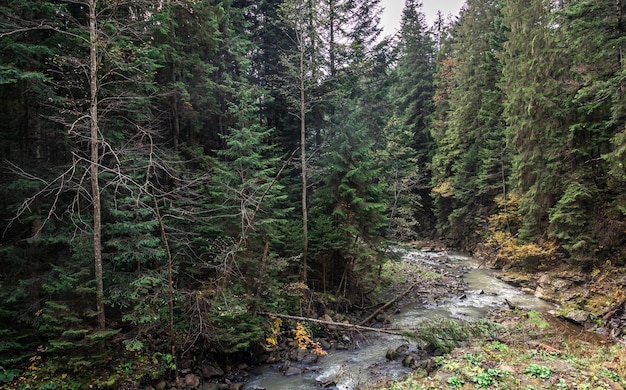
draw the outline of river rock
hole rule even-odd
[[[242,382],[238,382],[238,383],[231,384],[228,390],[242,390],[244,387],[244,383]]]
[[[319,339],[320,346],[325,350],[330,350],[332,346],[330,342],[326,338],[323,338]]]
[[[406,355],[402,361],[402,365],[405,367],[411,367],[411,366],[414,362],[415,359],[410,355]]]
[[[204,383],[196,390],[229,390],[231,386],[227,384],[221,383]]]
[[[409,345],[408,344],[404,344],[396,348],[396,352],[398,355],[399,356],[405,355],[406,353],[409,349]]]
[[[576,294],[572,294],[572,291],[567,290],[572,286],[573,282],[570,280],[557,277],[553,277],[548,274],[544,274],[539,277],[534,295],[545,300],[555,302],[563,302],[574,298]]]
[[[578,309],[574,309],[574,310],[569,311],[562,315],[563,318],[581,325],[584,325],[589,321],[590,317],[590,313],[583,310]]]
[[[224,371],[218,366],[206,363],[202,365],[201,372],[202,376],[204,379],[208,379],[222,377],[224,376]]]
[[[197,375],[193,374],[190,373],[185,376],[184,381],[184,385],[191,388],[195,389],[199,387],[200,383],[200,379]]]
[[[285,376],[291,376],[300,375],[302,374],[302,370],[300,368],[294,367],[289,367],[284,373]]]
[[[386,358],[391,361],[395,360],[398,356],[395,349],[393,348],[389,348],[386,353]]]
[[[165,381],[162,380],[156,384],[155,389],[158,390],[164,390],[166,388],[167,384]]]

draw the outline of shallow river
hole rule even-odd
[[[446,267],[455,270],[465,270],[462,277],[465,284],[465,291],[460,295],[425,304],[413,304],[402,308],[400,312],[392,318],[392,327],[411,327],[420,322],[446,318],[470,320],[483,318],[489,310],[506,304],[505,299],[520,308],[543,310],[551,308],[550,304],[531,295],[526,295],[518,289],[496,278],[493,271],[479,267],[470,257],[460,254],[450,254],[442,252],[428,252],[416,250],[401,250],[403,261],[417,263],[435,269],[445,271]],[[245,390],[265,389],[269,390],[320,389],[324,383],[336,383],[330,389],[352,390],[375,379],[398,379],[406,375],[410,370],[404,367],[397,361],[389,362],[384,358],[389,348],[396,348],[403,344],[407,344],[407,340],[400,336],[372,333],[353,350],[329,351],[328,355],[320,358],[316,365],[307,367],[304,374],[296,376],[285,376],[274,367],[266,366],[255,372],[245,386]]]

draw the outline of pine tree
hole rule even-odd
[[[567,49],[571,64],[566,87],[573,95],[569,108],[572,114],[567,143],[570,149],[571,163],[567,176],[563,178],[566,190],[550,212],[550,235],[556,238],[573,255],[584,258],[599,247],[609,247],[613,245],[617,227],[608,228],[604,205],[611,202],[610,196],[606,191],[608,183],[606,173],[610,168],[602,157],[610,151],[610,138],[619,131],[619,126],[612,113],[612,109],[619,87],[619,74],[623,67],[620,58],[620,42],[624,36],[624,30],[620,31],[619,11],[614,4],[599,2],[572,1],[567,3],[558,12],[562,44]]]
[[[569,120],[567,102],[571,101],[571,95],[564,90],[562,82],[565,77],[565,53],[559,45],[550,2],[543,0],[533,0],[525,3],[507,1],[504,11],[505,24],[511,29],[504,47],[503,90],[506,94],[504,116],[508,124],[508,132],[513,151],[513,168],[512,172],[515,190],[521,194],[521,210],[524,220],[520,234],[521,238],[530,239],[539,238],[548,228],[548,213],[564,192],[564,184],[560,179],[566,175],[571,158],[566,143]]]
[[[363,247],[371,249],[376,247],[385,226],[385,205],[383,201],[383,183],[378,180],[380,170],[371,154],[373,143],[362,120],[359,107],[351,104],[343,108],[337,124],[326,137],[325,151],[320,161],[320,166],[324,167],[320,173],[321,184],[314,196],[312,214],[313,228],[312,246],[317,254],[317,261],[321,263],[324,270],[322,283],[326,286],[328,276],[331,285],[338,285],[338,293],[344,295],[358,291],[357,267],[361,261],[368,261],[363,252]],[[326,271],[326,266],[330,261],[331,267],[330,272]]]
[[[400,35],[398,46],[398,59],[395,78],[396,82],[395,87],[392,93],[396,108],[395,119],[392,125],[397,126],[396,133],[400,135],[407,132],[411,134],[412,138],[409,145],[415,152],[415,166],[412,172],[404,172],[403,175],[411,176],[417,171],[419,176],[410,180],[417,182],[412,186],[414,192],[423,202],[423,211],[417,218],[420,225],[420,231],[426,235],[433,232],[429,190],[430,174],[428,167],[432,156],[433,143],[430,134],[430,122],[433,109],[434,84],[433,79],[435,64],[434,41],[425,21],[425,16],[421,10],[422,4],[418,1],[411,0],[406,2],[402,15]]]
[[[441,69],[441,78],[450,77],[450,66],[454,65],[454,87],[449,93],[443,89],[437,96],[440,111],[444,103],[449,106],[445,122],[439,122],[445,128],[443,133],[435,133],[437,138],[437,151],[433,158],[433,165],[436,169],[433,179],[435,198],[439,212],[438,218],[441,227],[447,226],[446,231],[451,238],[463,240],[474,235],[484,223],[494,206],[494,197],[505,192],[506,165],[504,148],[505,140],[505,125],[502,119],[502,94],[498,86],[501,73],[501,66],[498,56],[504,39],[500,1],[468,1],[454,31],[453,58],[447,58]]]

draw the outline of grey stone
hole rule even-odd
[[[206,379],[216,378],[220,378],[224,376],[224,371],[218,366],[212,365],[206,363],[202,365],[201,372],[203,378]]]
[[[564,318],[579,324],[584,324],[588,321],[590,317],[590,313],[587,312],[583,310],[578,309],[574,309],[574,310],[569,311],[564,314],[563,317]]]
[[[296,367],[289,367],[284,373],[285,376],[291,376],[300,375],[302,374],[302,370]]]
[[[193,374],[190,373],[185,376],[184,381],[184,385],[187,387],[194,388],[194,389],[199,387],[200,383],[200,379],[197,375]]]

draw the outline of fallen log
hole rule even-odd
[[[272,317],[275,317],[300,321],[317,323],[325,325],[332,326],[341,327],[349,329],[354,329],[364,331],[369,331],[389,334],[398,335],[403,334],[399,331],[395,330],[391,330],[383,328],[375,328],[358,325],[354,324],[331,321],[321,320],[312,318],[296,316],[274,313],[264,312],[260,312],[256,314]]]
[[[369,316],[364,320],[359,323],[360,326],[363,325],[368,322],[373,318],[379,313],[391,305],[399,299],[405,296],[419,284],[419,281],[417,281],[414,283],[401,293],[386,303],[378,309],[376,310]]]

